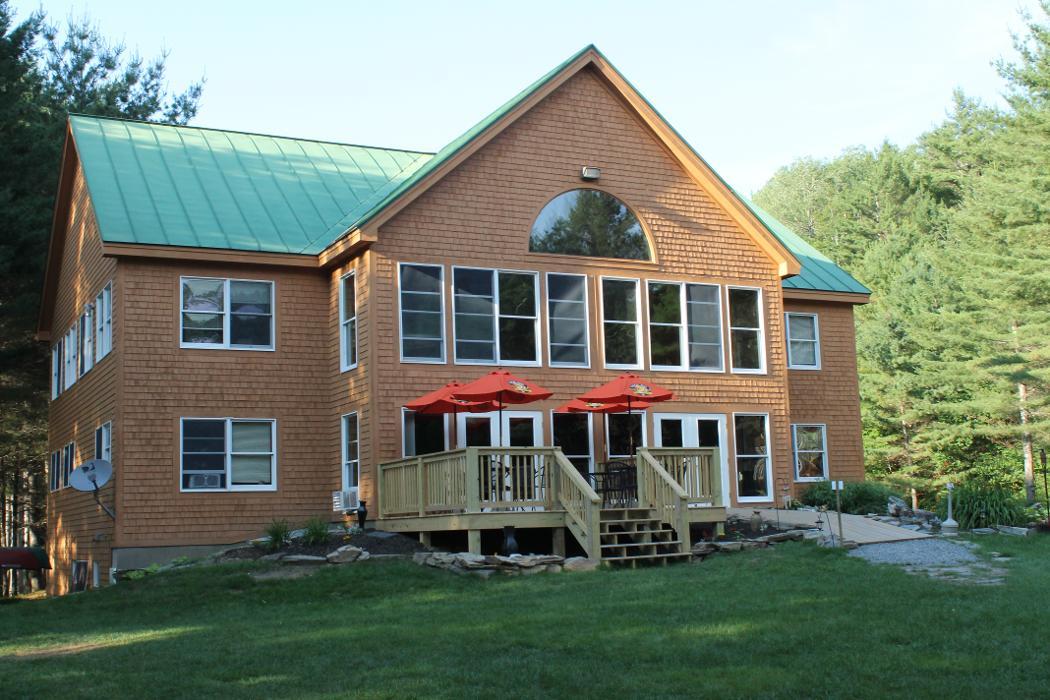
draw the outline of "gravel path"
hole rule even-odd
[[[971,563],[980,560],[969,549],[962,545],[940,538],[906,541],[890,543],[865,545],[849,552],[849,556],[859,557],[873,563],[926,566],[953,566]]]

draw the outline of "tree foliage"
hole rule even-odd
[[[792,226],[874,289],[872,303],[858,312],[858,346],[866,449],[871,467],[913,485],[926,486],[967,471],[983,460],[1011,453],[1018,469],[1025,463],[1031,499],[1033,445],[1050,439],[1050,274],[1050,29],[1029,17],[1027,34],[1016,42],[1019,60],[997,65],[1007,85],[1008,110],[997,110],[957,92],[946,120],[904,149],[885,144],[874,150],[852,149],[829,161],[802,160],[780,171],[756,196],[757,202]]]

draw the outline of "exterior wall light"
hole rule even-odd
[[[592,166],[582,166],[580,178],[585,181],[596,181],[601,177],[601,172],[600,168]]]

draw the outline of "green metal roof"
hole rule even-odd
[[[595,46],[588,44],[434,154],[254,134],[75,115],[69,118],[104,241],[317,255],[349,231],[366,224],[400,196],[456,154],[588,51],[594,51],[608,61]],[[801,274],[783,281],[784,288],[866,294],[870,291],[776,219],[745,198],[738,196],[801,263]],[[699,160],[707,162],[675,131]],[[727,188],[733,189],[711,168]]]
[[[317,255],[345,230],[340,221],[356,212],[365,212],[430,159],[432,154],[199,128],[75,115],[69,119],[102,236],[104,242],[150,244]]]

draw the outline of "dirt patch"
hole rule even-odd
[[[275,552],[260,546],[248,546],[226,552],[218,561],[256,560],[271,554],[324,556],[342,546],[349,544],[365,550],[374,555],[410,555],[414,553],[427,550],[418,540],[394,533],[379,532],[356,534],[348,536],[339,533],[330,535],[327,542],[316,545],[309,545],[299,540],[294,540]]]

